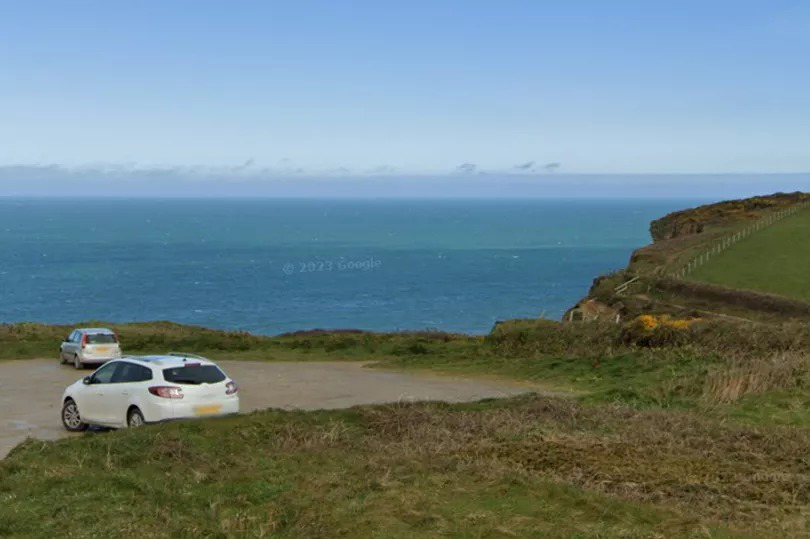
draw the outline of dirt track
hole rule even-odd
[[[309,409],[342,408],[360,404],[386,403],[401,400],[441,400],[451,402],[467,401],[518,394],[527,391],[524,387],[510,383],[386,371],[365,368],[356,363],[302,363],[223,361],[222,368],[239,384],[242,412],[266,408]],[[72,367],[59,365],[58,360],[21,360],[0,362],[0,459],[28,436],[42,439],[55,439],[68,435],[60,423],[60,398],[65,387],[79,378],[90,374],[92,370],[76,371]]]

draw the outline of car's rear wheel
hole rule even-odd
[[[78,355],[74,355],[73,363],[75,368],[75,369],[79,370],[83,369],[83,364],[80,359]]]
[[[82,421],[77,405],[72,399],[68,399],[63,403],[62,414],[61,413],[63,425],[69,432],[80,432],[87,429],[88,425]]]
[[[127,415],[127,424],[129,428],[135,428],[143,426],[146,424],[145,420],[141,411],[137,408],[133,407],[129,411]]]

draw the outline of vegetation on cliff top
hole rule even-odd
[[[797,192],[795,193],[777,193],[770,195],[752,197],[744,199],[728,200],[674,212],[652,222],[650,226],[650,233],[654,242],[685,236],[699,234],[713,227],[721,227],[759,219],[768,213],[781,210],[803,201],[810,200],[810,194]]]

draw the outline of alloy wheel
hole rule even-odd
[[[128,424],[129,428],[135,428],[143,426],[145,423],[143,416],[139,410],[136,409],[130,412],[128,420]]]
[[[62,415],[62,419],[64,424],[67,429],[74,432],[83,430],[87,427],[83,422],[77,406],[74,401],[70,400],[63,406]]]

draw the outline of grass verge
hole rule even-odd
[[[462,405],[427,403],[308,413],[269,411],[228,419],[163,425],[52,442],[27,441],[0,464],[0,535],[15,537],[481,537],[623,537],[787,537],[807,533],[810,467],[805,454],[810,438],[806,430],[734,428],[697,415],[638,411],[621,406],[586,407],[564,399],[527,396],[519,398]]]

